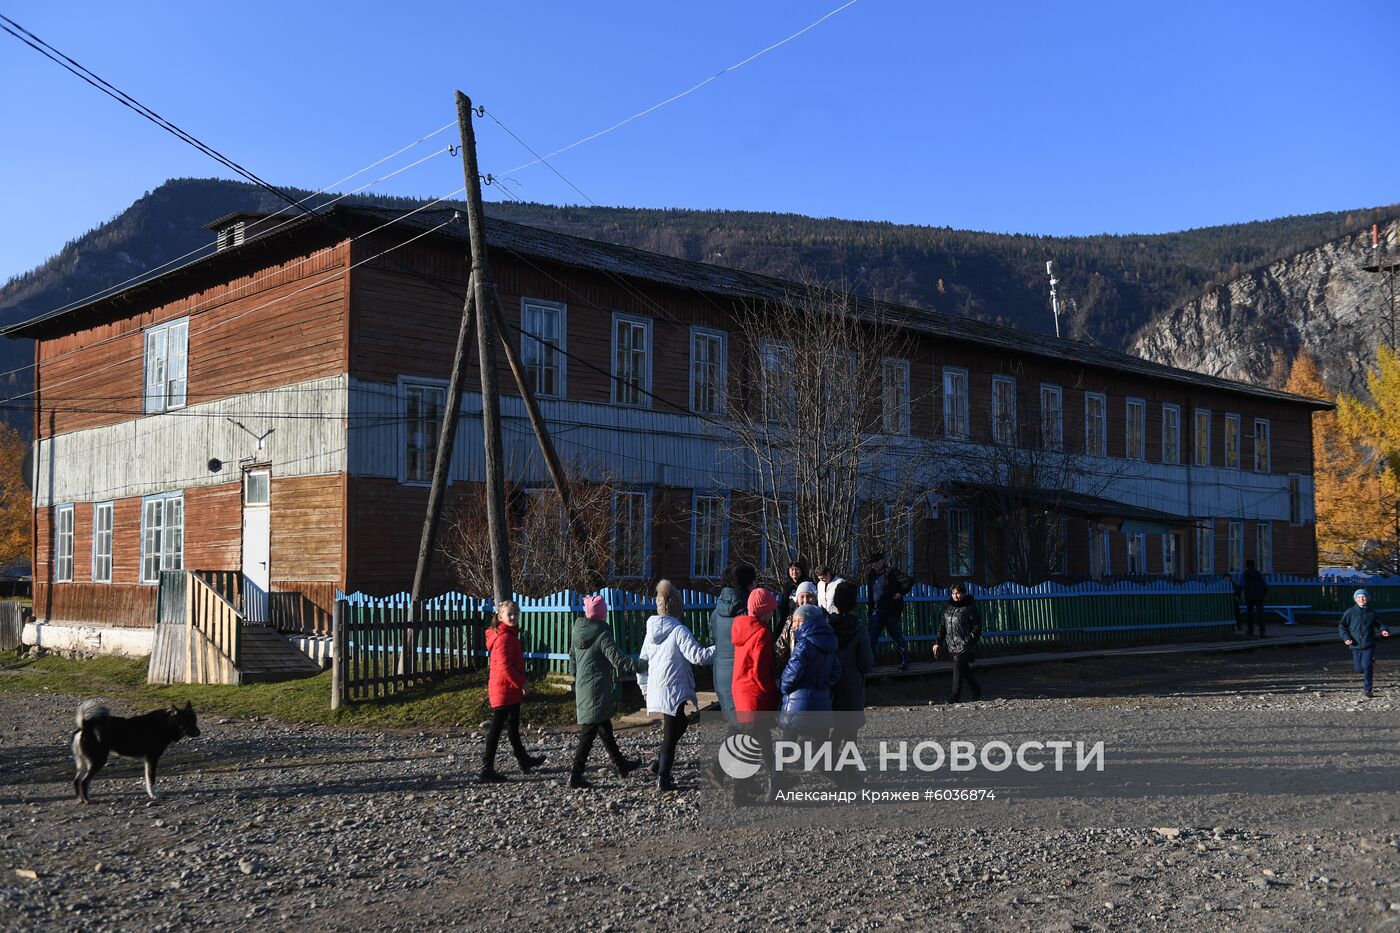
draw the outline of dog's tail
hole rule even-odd
[[[109,719],[111,714],[107,706],[100,701],[88,700],[82,703],[78,709],[75,718],[77,728],[82,731],[89,722],[100,722]]]

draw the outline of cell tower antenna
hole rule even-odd
[[[1052,310],[1054,320],[1055,334],[1057,338],[1061,338],[1060,323],[1060,312],[1056,290],[1056,286],[1059,281],[1054,275],[1053,270],[1053,261],[1046,261],[1046,272],[1049,279]]]

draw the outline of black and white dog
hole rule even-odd
[[[74,786],[79,802],[88,803],[88,786],[113,753],[121,756],[143,758],[145,768],[145,785],[149,797],[156,800],[155,783],[156,765],[168,746],[182,737],[196,737],[200,735],[194,710],[189,702],[182,708],[173,706],[129,718],[112,715],[109,709],[100,702],[89,700],[82,704],[76,714],[77,731],[73,734],[71,745],[77,769]]]

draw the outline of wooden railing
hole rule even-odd
[[[242,613],[243,609],[242,592],[243,580],[241,571],[227,570],[190,570],[190,575],[200,580],[230,604],[237,612]]]
[[[199,669],[191,670],[191,683],[230,682],[217,676],[211,678],[213,666],[227,666],[236,669],[240,659],[240,636],[242,619],[234,605],[197,574],[191,573],[187,580],[187,619],[192,632],[201,635],[221,656],[226,665],[217,665],[217,659],[206,657],[205,652],[190,649],[191,666]]]

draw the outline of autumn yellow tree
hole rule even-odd
[[[1400,367],[1393,353],[1381,347],[1379,370],[1369,376],[1368,385],[1373,401],[1368,403],[1346,395],[1337,399],[1337,411],[1315,413],[1313,423],[1315,492],[1319,562],[1325,565],[1373,566],[1388,554],[1393,531],[1394,504],[1400,491],[1393,451],[1400,450]],[[1314,358],[1301,352],[1294,361],[1285,389],[1293,393],[1326,400],[1334,399],[1322,380]]]
[[[7,566],[29,554],[31,539],[32,505],[29,484],[22,468],[27,451],[27,444],[19,432],[9,424],[0,423],[0,567]]]

